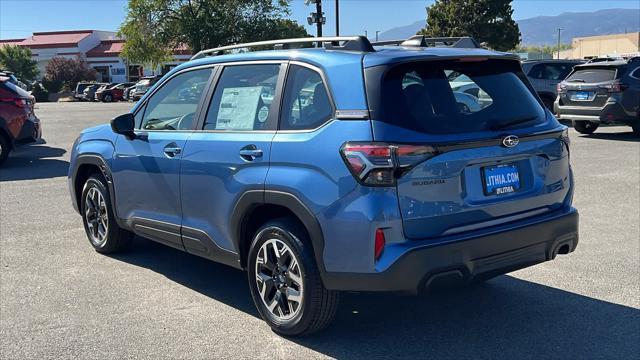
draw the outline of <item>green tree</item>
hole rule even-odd
[[[471,36],[481,43],[485,43],[488,47],[501,51],[506,51],[514,48],[520,41],[520,33],[518,25],[512,18],[513,10],[511,6],[511,0],[438,0],[431,6],[427,7],[427,27],[418,33],[434,37],[445,36]]]
[[[305,29],[296,23],[283,17],[289,15],[289,0],[129,0],[128,14],[119,31],[120,35],[127,39],[122,56],[130,61],[155,66],[167,60],[173,50],[186,46],[194,53],[207,48],[212,48],[242,42],[248,42],[296,36],[307,36]]]
[[[0,48],[0,69],[13,72],[17,78],[23,81],[31,81],[35,79],[39,72],[36,61],[32,60],[32,51],[28,48],[15,45],[5,45]]]

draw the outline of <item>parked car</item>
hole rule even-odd
[[[549,59],[545,60],[536,60],[526,61],[522,63],[523,70],[526,75],[543,102],[548,109],[553,111],[553,104],[557,95],[557,86],[572,70],[574,66],[584,63],[584,61],[578,60],[558,60]]]
[[[28,88],[30,88],[28,84],[26,84],[18,79],[13,72],[5,70],[0,70],[0,76],[9,78],[8,79],[8,81],[16,85],[24,90],[29,91],[30,89]]]
[[[136,83],[135,88],[133,92],[130,96],[131,99],[135,101],[139,100],[162,76],[151,76],[149,77],[145,77]]]
[[[282,51],[259,51],[217,55],[230,48],[206,50],[169,72],[130,112],[80,134],[70,155],[69,184],[73,205],[81,215],[89,242],[99,254],[126,250],[134,234],[246,271],[250,292],[260,315],[277,333],[291,336],[307,334],[327,326],[336,311],[340,291],[392,291],[415,292],[446,282],[480,281],[572,252],[578,244],[578,212],[572,207],[573,179],[569,158],[568,130],[538,100],[515,55],[464,46],[476,43],[469,38],[447,39],[447,49],[426,45],[443,41],[417,36],[396,45],[374,46],[363,36],[282,40],[257,43],[262,48],[279,47]],[[462,73],[491,99],[490,103],[462,111],[446,74]],[[282,43],[323,42],[324,48],[286,50]],[[204,81],[188,101],[178,95]]]
[[[123,94],[123,98],[125,101],[129,101],[132,100],[132,94],[135,89],[136,85],[135,84],[131,86],[124,89]]]
[[[557,86],[559,95],[555,101],[554,108],[560,119],[571,120],[576,131],[585,134],[592,134],[601,124],[612,125],[624,125],[631,126],[635,134],[640,135],[640,56],[626,60],[602,61],[592,62],[576,66],[571,74]]]
[[[80,100],[85,100],[84,94],[84,90],[89,86],[96,84],[95,82],[78,82],[75,89],[73,92],[73,95],[75,99]]]
[[[83,92],[83,96],[82,100],[87,101],[95,101],[95,93],[102,87],[109,84],[101,83],[95,83],[86,87]]]
[[[42,132],[40,122],[34,111],[34,98],[25,90],[15,84],[9,76],[0,74],[0,166],[4,163],[12,150],[17,146],[27,143],[34,142],[40,139]]]
[[[123,100],[124,96],[124,89],[133,85],[133,83],[122,83],[109,86],[104,86],[96,91],[95,96],[96,100],[106,102],[118,101]]]

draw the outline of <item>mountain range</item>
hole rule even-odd
[[[573,37],[614,34],[640,31],[640,9],[605,9],[592,12],[568,12],[555,16],[540,16],[517,21],[522,37],[522,45],[550,45],[557,43],[557,28],[562,28],[561,39],[562,43],[569,43]],[[425,26],[425,20],[420,20],[408,25],[393,28],[379,34],[379,40],[404,39],[410,37]]]

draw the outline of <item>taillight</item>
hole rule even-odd
[[[0,102],[14,103],[12,104],[18,107],[23,108],[27,105],[27,101],[25,99],[15,98],[0,98]]]
[[[628,84],[624,84],[617,82],[616,82],[604,85],[600,85],[599,87],[607,90],[607,92],[612,93],[618,93],[623,91],[628,88]]]
[[[379,229],[376,229],[374,245],[374,254],[375,260],[378,260],[382,254],[386,241],[383,229],[377,228]]]
[[[341,152],[347,166],[355,178],[362,184],[372,186],[395,186],[397,178],[417,164],[430,158],[436,155],[436,149],[430,146],[408,145],[381,143],[359,143],[351,142],[343,145]]]
[[[557,89],[557,93],[564,93],[566,90],[566,84],[562,83],[558,83],[557,86],[556,91]]]

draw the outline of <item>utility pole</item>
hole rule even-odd
[[[336,21],[335,25],[336,31],[336,36],[338,36],[340,35],[339,28],[339,0],[335,0],[335,11]]]
[[[557,58],[559,61],[560,57],[560,36],[562,28],[557,28],[558,33],[557,44]]]

